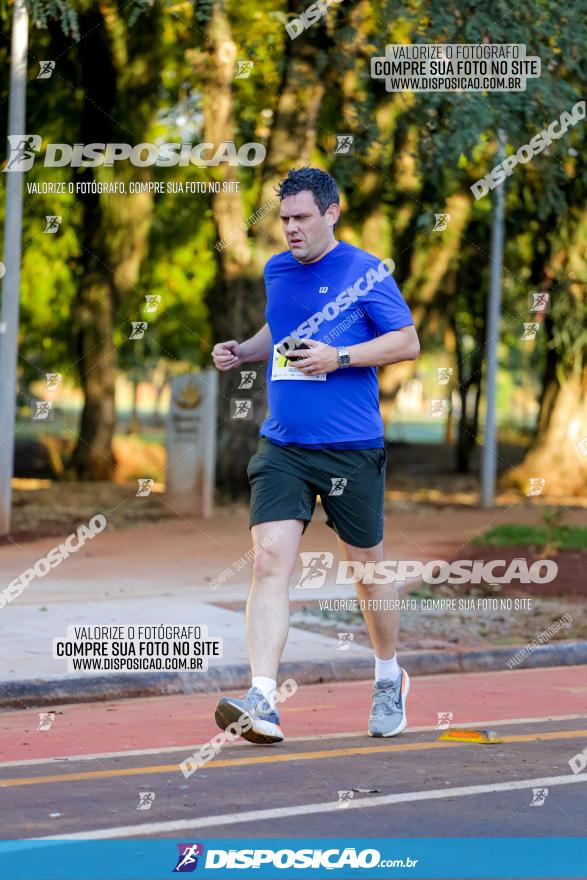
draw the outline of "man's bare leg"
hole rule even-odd
[[[260,524],[252,527],[251,532],[255,553],[252,577],[246,608],[246,633],[249,657],[253,677],[261,676],[271,679],[277,679],[279,662],[287,639],[289,624],[289,583],[297,561],[299,545],[303,529],[303,522],[299,520],[285,520]],[[267,546],[263,546],[264,538]]]
[[[303,520],[284,520],[263,523],[252,527],[251,532],[255,552],[252,577],[246,608],[246,634],[252,674],[252,688],[241,698],[227,696],[220,699],[216,708],[216,721],[223,730],[232,729],[237,734],[254,743],[263,744],[279,742],[284,738],[275,701],[275,693],[279,663],[287,638],[289,626],[289,583],[296,563],[299,545],[303,529]]]
[[[395,657],[400,621],[399,611],[385,609],[385,604],[379,605],[379,600],[393,600],[397,598],[397,590],[395,584],[366,584],[360,580],[355,583],[358,600],[364,600],[364,607],[363,614],[376,657],[382,660],[388,660]],[[339,544],[342,557],[347,560],[363,563],[370,562],[378,562],[383,560],[383,541],[371,548],[361,548],[355,547],[339,539]]]
[[[409,677],[406,671],[399,666],[396,655],[400,616],[399,611],[388,607],[390,600],[398,599],[396,584],[370,584],[359,580],[355,583],[358,600],[364,600],[363,614],[375,654],[375,678],[371,713],[368,728],[370,736],[385,737],[398,735],[406,727],[407,721],[405,702],[409,692]],[[339,539],[341,553],[345,559],[362,563],[382,561],[383,557],[383,542],[370,548],[357,548]]]

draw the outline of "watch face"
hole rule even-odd
[[[342,351],[339,355],[339,362],[340,366],[345,367],[351,366],[350,365],[350,355],[347,353],[342,353]]]

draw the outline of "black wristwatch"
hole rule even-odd
[[[341,368],[345,368],[350,366],[350,355],[348,349],[340,346],[337,350],[337,354],[338,366]]]

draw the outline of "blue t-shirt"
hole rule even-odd
[[[265,266],[265,281],[267,297],[266,319],[272,335],[273,347],[267,370],[269,415],[262,424],[260,434],[275,443],[320,448],[371,448],[383,445],[383,424],[380,412],[376,367],[351,367],[338,369],[319,378],[303,376],[280,355],[276,346],[289,338],[289,348],[294,347],[292,337],[302,340],[313,339],[337,347],[355,345],[414,323],[410,311],[391,274],[392,261],[381,259],[340,240],[337,245],[320,260],[311,264],[302,264],[287,251],[272,257]]]

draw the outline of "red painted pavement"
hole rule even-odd
[[[213,718],[216,695],[186,695],[79,704],[0,712],[0,762],[197,744],[203,743],[218,732]],[[409,726],[436,726],[438,712],[453,712],[453,723],[587,713],[587,666],[413,677],[408,708]],[[369,710],[371,681],[304,686],[282,707],[282,724],[288,737],[365,732]],[[50,730],[38,731],[39,711],[56,711]]]

